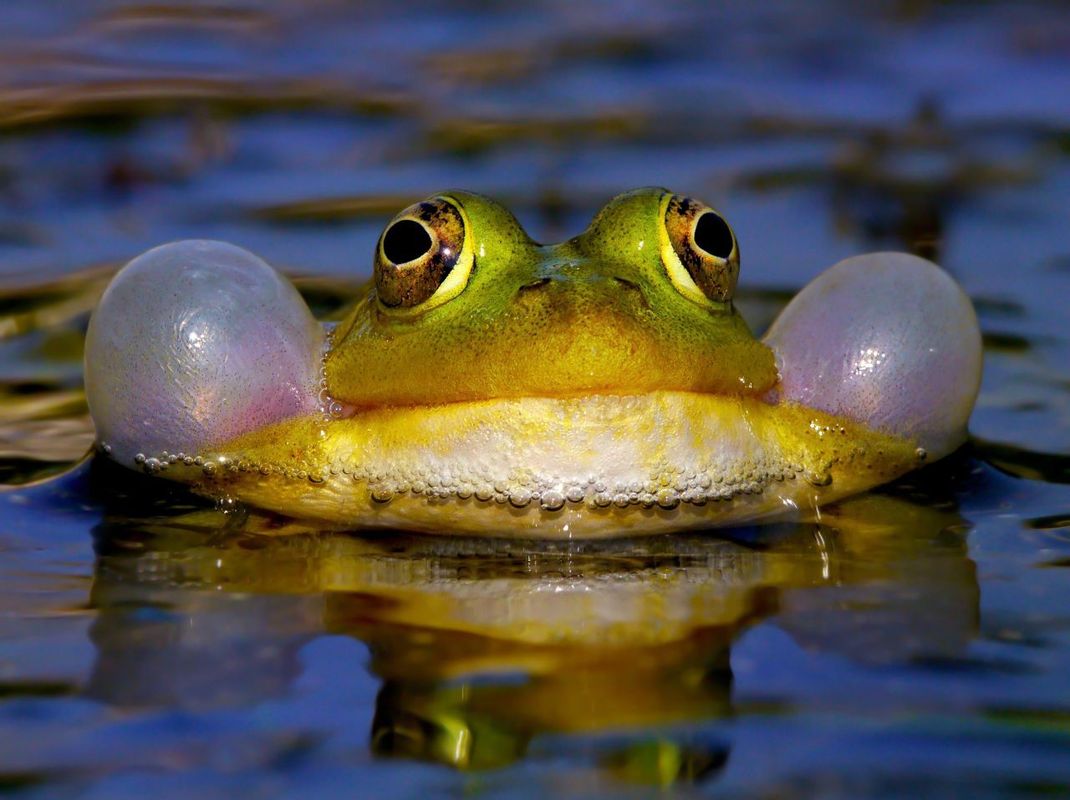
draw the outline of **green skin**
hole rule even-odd
[[[543,246],[532,241],[509,212],[486,198],[457,191],[439,196],[460,214],[406,210],[396,219],[447,219],[443,243],[464,238],[456,264],[444,273],[435,246],[399,265],[387,260],[382,238],[377,252],[376,273],[397,301],[389,307],[373,281],[334,333],[325,363],[325,404],[338,413],[291,418],[233,439],[204,455],[204,468],[175,465],[167,473],[210,494],[239,498],[266,508],[352,527],[402,528],[437,533],[562,538],[650,534],[801,514],[899,475],[921,463],[913,443],[813,409],[769,400],[778,380],[773,352],[753,337],[729,299],[738,273],[738,246],[725,230],[731,250],[724,259],[690,249],[702,205],[692,218],[668,209],[674,196],[662,189],[642,189],[614,198],[580,236],[561,244]],[[720,296],[709,300],[692,277],[696,271]]]
[[[487,198],[459,191],[442,195],[464,209],[476,262],[466,286],[457,296],[428,309],[388,309],[369,291],[337,331],[327,365],[328,386],[333,397],[354,408],[418,405],[516,397],[571,397],[599,394],[680,391],[726,394],[761,394],[776,383],[776,369],[772,352],[754,338],[732,304],[685,296],[673,283],[663,262],[664,210],[669,194],[661,189],[642,189],[614,198],[582,234],[562,244],[542,245],[533,242],[507,210]]]

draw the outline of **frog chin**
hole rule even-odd
[[[134,259],[113,278],[89,324],[85,353],[85,382],[88,405],[95,424],[100,448],[127,466],[150,460],[191,457],[211,445],[285,418],[314,412],[318,408],[319,371],[324,344],[324,331],[293,286],[262,259],[238,247],[218,241],[190,240],[159,246]]]
[[[842,260],[812,281],[786,306],[764,339],[777,355],[780,381],[769,397],[773,401],[799,404],[857,421],[871,428],[912,440],[935,459],[951,452],[966,440],[966,427],[981,383],[982,347],[977,317],[967,296],[948,274],[928,260],[902,253],[881,252]]]

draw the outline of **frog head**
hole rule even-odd
[[[541,245],[532,240],[509,211],[486,197],[459,191],[433,196],[402,211],[386,227],[375,249],[374,280],[336,333],[326,367],[328,390],[338,401],[357,408],[437,404],[519,397],[564,397],[603,394],[630,395],[664,390],[729,394],[761,394],[776,382],[773,353],[754,338],[731,302],[739,270],[739,246],[724,217],[700,202],[652,187],[620,195],[602,209],[585,232],[561,244]]]

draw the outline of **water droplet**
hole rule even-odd
[[[595,505],[600,508],[605,508],[610,506],[613,500],[612,496],[603,491],[595,494],[593,500]]]
[[[567,490],[566,495],[567,500],[574,503],[579,503],[583,501],[584,497],[584,492],[582,488],[578,486],[572,486]]]
[[[519,508],[523,508],[530,504],[532,498],[532,494],[529,490],[523,489],[513,491],[509,495],[509,501],[512,506]]]
[[[816,487],[822,487],[830,485],[832,482],[832,477],[831,472],[826,471],[822,472],[808,472],[804,475],[807,482]]]
[[[561,509],[565,503],[565,498],[563,494],[556,490],[550,490],[543,493],[541,499],[541,505],[544,510],[551,511],[555,511]]]
[[[668,489],[663,489],[657,493],[656,501],[659,506],[664,509],[672,509],[677,507],[680,501],[679,496],[677,493]]]
[[[217,509],[225,513],[233,513],[241,508],[236,498],[229,495],[224,495],[216,499],[216,505]]]
[[[383,487],[376,487],[371,490],[371,498],[374,502],[382,504],[390,502],[393,498],[394,494],[390,489]]]
[[[630,499],[628,495],[622,492],[615,495],[613,499],[614,504],[619,507],[624,508],[628,506],[630,502]]]

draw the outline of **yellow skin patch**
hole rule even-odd
[[[342,412],[288,420],[223,444],[189,464],[171,464],[168,473],[210,494],[226,494],[266,508],[345,526],[520,537],[606,537],[709,527],[811,512],[820,505],[885,482],[919,465],[914,444],[811,409],[769,401],[778,380],[773,353],[754,338],[730,302],[739,260],[734,234],[718,219],[720,258],[703,250],[695,236],[699,218],[713,210],[656,188],[615,197],[580,236],[558,245],[535,244],[506,209],[481,196],[457,192],[440,195],[399,214],[376,248],[376,277],[395,300],[384,304],[373,280],[335,331],[324,365],[325,406]],[[462,253],[455,250],[458,219],[464,222]],[[427,297],[429,280],[440,288]],[[444,263],[458,265],[443,276]]]
[[[911,443],[799,406],[772,406],[756,399],[675,392],[656,392],[643,395],[507,399],[427,407],[369,410],[344,420],[295,419],[246,435],[207,457],[210,475],[206,478],[197,467],[176,466],[207,491],[228,493],[266,508],[351,526],[539,538],[601,537],[655,533],[772,518],[797,510],[806,517],[818,506],[889,480],[919,464]]]

